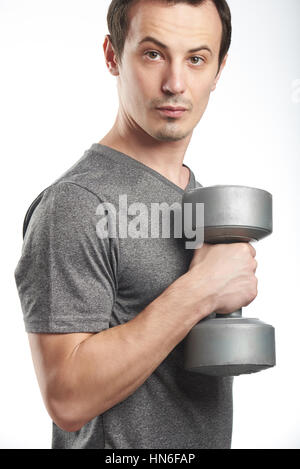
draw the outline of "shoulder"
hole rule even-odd
[[[109,149],[97,144],[93,144],[74,165],[62,174],[59,178],[54,181],[53,185],[65,183],[74,184],[73,191],[77,185],[77,191],[86,189],[85,190],[96,197],[102,202],[114,202],[118,197],[118,193],[128,193],[134,188],[136,184],[142,177],[143,173],[141,169],[137,167],[133,168],[126,158],[121,157]]]
[[[26,213],[23,224],[23,238],[31,232],[42,233],[49,233],[53,227],[64,229],[68,226],[73,228],[81,226],[86,228],[91,225],[91,221],[95,221],[96,212],[98,206],[101,202],[98,196],[88,189],[76,183],[65,181],[60,181],[52,184],[42,191],[34,200],[29,207]]]

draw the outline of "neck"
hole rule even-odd
[[[140,128],[131,129],[129,126],[122,125],[120,118],[118,116],[112,129],[101,139],[99,143],[107,146],[126,154],[139,161],[158,172],[175,184],[184,190],[188,183],[190,175],[188,168],[183,166],[183,162],[186,150],[190,141],[192,134],[182,140],[174,141],[159,141],[147,134]]]

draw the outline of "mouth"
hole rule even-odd
[[[165,107],[161,107],[156,109],[161,113],[166,116],[173,117],[173,118],[180,117],[186,112],[186,109],[182,107],[174,107],[169,106]]]

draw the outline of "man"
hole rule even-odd
[[[180,204],[184,191],[200,186],[193,173],[182,161],[194,129],[201,118],[226,62],[231,33],[230,12],[225,0],[180,1],[144,0],[130,1],[112,0],[108,14],[109,35],[105,37],[104,50],[107,68],[118,80],[119,110],[113,129],[98,143],[94,144],[77,163],[46,189],[30,220],[24,240],[23,250],[15,274],[36,373],[46,407],[53,421],[52,448],[230,448],[232,428],[232,378],[209,377],[185,371],[183,364],[183,340],[194,325],[213,312],[226,314],[249,304],[257,296],[255,249],[249,244],[204,246],[194,251],[187,250],[180,239],[170,237],[111,235],[105,237],[99,226],[99,215],[104,213],[103,207],[119,207],[120,196],[126,196],[127,205],[139,203],[147,207],[155,203]]]

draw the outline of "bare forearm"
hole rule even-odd
[[[186,336],[189,331],[201,318],[198,311],[192,311],[192,306],[189,302],[183,303],[180,294],[182,290],[182,285],[187,279],[183,276],[175,282],[161,295],[133,319],[126,323],[101,332],[90,337],[78,346],[74,350],[67,363],[64,378],[73,385],[69,387],[67,403],[70,424],[69,431],[75,431],[89,421],[125,399],[140,387],[179,342]],[[207,298],[203,298],[203,302],[199,302],[203,317],[211,312],[211,306]]]

